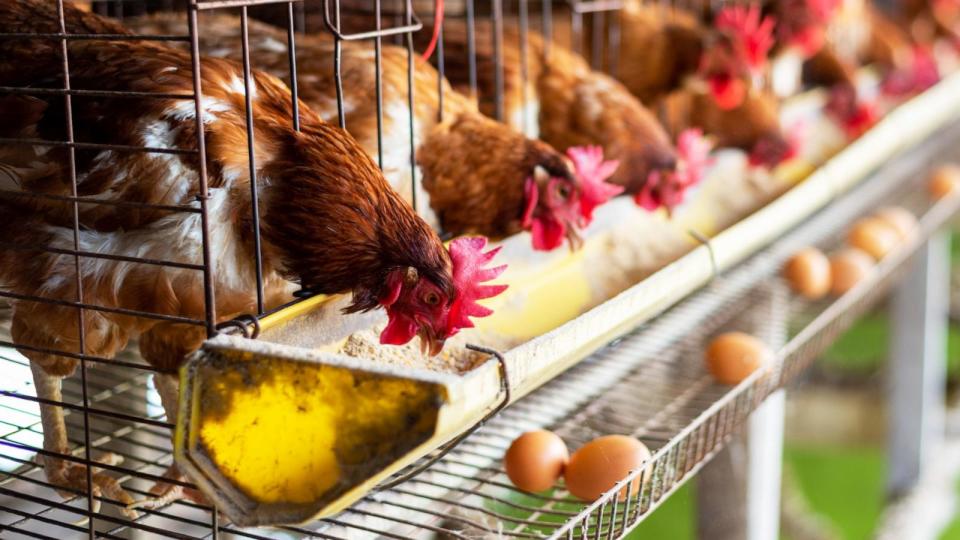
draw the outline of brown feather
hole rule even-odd
[[[280,275],[325,293],[353,292],[355,305],[367,309],[375,306],[388,271],[412,265],[447,291],[452,288],[449,256],[436,234],[390,189],[379,170],[352,137],[325,122],[305,104],[301,104],[302,134],[292,130],[291,95],[281,81],[259,72],[253,76],[256,154],[260,186],[265,284],[272,299],[288,287]],[[191,100],[74,96],[72,103],[76,141],[130,146],[160,145],[182,154],[77,149],[76,187],[81,195],[106,200],[196,207],[199,192],[196,124]],[[251,264],[250,190],[243,94],[236,89],[243,76],[239,63],[204,57],[201,72],[204,99],[211,233],[218,320],[255,309]],[[0,287],[17,293],[63,299],[76,298],[72,256],[30,250],[29,246],[72,248],[72,205],[28,196],[29,192],[68,196],[72,190],[66,151],[61,147],[6,144],[0,146],[1,180],[17,187],[12,194],[0,195],[0,230],[22,248],[0,248]],[[80,89],[190,94],[192,90],[191,59],[186,52],[154,43],[131,41],[70,40],[71,85]],[[80,268],[85,303],[200,319],[204,316],[202,273],[196,271],[84,257]],[[102,253],[152,257],[193,264],[201,263],[196,215],[93,204],[80,204],[81,248]],[[55,87],[60,84],[60,57],[52,39],[0,40],[0,86]],[[26,301],[14,302],[14,339],[20,345],[51,346],[78,352],[77,315],[73,308]],[[125,345],[128,336],[146,332],[158,323],[153,319],[84,310],[86,353],[109,356]],[[20,0],[0,6],[0,26],[11,32],[58,32],[53,4],[39,0]],[[10,129],[17,136],[64,140],[64,99],[42,95],[42,114],[22,114]],[[116,24],[66,5],[67,32],[127,32]],[[170,370],[181,362],[183,349],[148,345],[149,361]],[[53,373],[65,374],[74,368],[74,360],[23,351]]]
[[[453,89],[428,62],[414,56],[414,113],[417,129],[414,141],[416,160],[422,171],[422,184],[444,231],[456,235],[472,233],[499,238],[519,231],[524,205],[523,185],[538,164],[555,176],[569,177],[571,172],[563,157],[549,145],[523,136],[519,132],[479,114],[475,102]],[[382,49],[383,151],[386,157],[383,166],[395,189],[407,200],[411,199],[407,70],[408,53],[402,48],[384,44]],[[373,159],[378,157],[376,78],[372,44],[343,43],[341,62],[346,127]],[[297,37],[298,87],[300,96],[330,123],[338,122],[333,60],[333,42],[322,33]],[[249,24],[252,64],[289,81],[288,57],[282,45],[287,37],[280,29],[254,21]],[[201,17],[200,49],[235,59],[241,58],[238,19],[223,14]],[[166,14],[128,20],[130,26],[140,32],[165,33],[183,24],[182,16]]]

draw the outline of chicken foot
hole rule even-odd
[[[96,467],[91,467],[91,485],[88,491],[87,480],[87,466],[69,461],[59,456],[70,455],[66,426],[62,406],[57,404],[62,402],[61,386],[63,377],[48,373],[36,362],[30,362],[31,369],[38,398],[42,400],[40,404],[41,421],[44,437],[44,454],[36,457],[42,465],[47,479],[50,483],[63,489],[57,491],[65,498],[73,497],[83,493],[91,492],[93,500],[93,512],[99,512],[101,501],[105,499],[119,504],[124,514],[132,519],[138,516],[137,512],[128,506],[133,502],[133,498],[121,487],[119,482]],[[111,453],[106,453],[93,461],[106,465],[116,465],[122,462],[122,457]]]
[[[185,498],[201,504],[207,504],[200,492],[172,482],[187,482],[188,479],[175,463],[169,466],[163,477],[172,481],[170,482],[158,481],[150,490],[151,498],[136,501],[128,505],[127,509],[153,509],[162,507]],[[154,383],[161,400],[168,422],[176,424],[177,416],[179,382],[177,375],[156,373],[153,378]]]

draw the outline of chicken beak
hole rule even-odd
[[[430,346],[429,355],[434,356],[438,355],[442,350],[444,346],[445,342],[444,340],[435,339],[430,342]]]
[[[583,245],[584,241],[576,225],[572,223],[568,223],[565,232],[565,236],[568,242],[571,252],[574,252],[580,249]]]
[[[445,339],[438,338],[433,331],[428,325],[423,325],[418,335],[420,340],[420,345],[421,353],[426,356],[435,356],[441,352],[445,343]]]

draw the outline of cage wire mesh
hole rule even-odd
[[[621,32],[618,16],[621,1],[574,2],[475,0],[443,1],[446,24],[465,25],[463,48],[445,47],[444,31],[433,33],[437,4],[428,1],[338,0],[281,3],[253,0],[76,2],[85,9],[122,21],[148,13],[169,11],[187,14],[182,29],[175,33],[94,35],[67,32],[63,0],[56,0],[56,16],[41,34],[0,32],[0,40],[46,40],[59,50],[61,70],[48,86],[0,87],[0,96],[37,96],[62,102],[64,117],[55,139],[2,137],[0,147],[43,147],[60,153],[71,180],[66,193],[25,193],[0,185],[0,197],[31,197],[69,210],[70,248],[0,240],[0,250],[20,252],[24,259],[48,252],[72,258],[74,274],[64,296],[27,295],[0,289],[0,330],[0,531],[12,538],[115,538],[434,537],[472,538],[489,536],[618,538],[627,532],[703,465],[766,395],[792,378],[854,317],[876,300],[906,262],[901,258],[884,262],[874,281],[829,304],[785,304],[782,284],[772,277],[789,250],[808,243],[831,243],[836,228],[891,193],[891,187],[945,144],[927,143],[928,149],[827,211],[739,269],[717,278],[708,288],[594,356],[495,417],[423,473],[391,489],[372,493],[340,515],[306,525],[265,529],[239,529],[221,520],[216,510],[186,499],[128,516],[116,487],[137,499],[147,498],[155,483],[191,489],[191,483],[171,475],[170,435],[174,425],[164,411],[160,372],[131,347],[112,355],[91,352],[87,342],[91,312],[193,327],[202,335],[213,335],[219,322],[210,242],[208,157],[203,136],[190,147],[165,148],[90,140],[72,113],[75,103],[98,99],[120,104],[154,100],[177,101],[194,110],[197,132],[203,132],[203,91],[200,75],[204,13],[225,10],[238,15],[248,166],[251,182],[250,234],[254,242],[255,318],[276,310],[264,291],[257,190],[256,123],[251,102],[251,72],[261,68],[251,61],[249,31],[251,17],[271,22],[283,29],[292,128],[299,131],[297,38],[300,33],[327,32],[333,37],[338,123],[347,124],[339,60],[344,42],[363,41],[375,50],[378,162],[384,164],[381,62],[384,42],[406,50],[408,106],[414,107],[413,66],[422,40],[433,41],[441,115],[445,76],[480,100],[495,118],[504,118],[508,91],[528,92],[527,42],[532,31],[585,53],[593,67],[615,72]],[[560,489],[541,496],[518,492],[506,479],[498,462],[512,438],[524,430],[545,426],[556,430],[573,448],[597,435],[616,432],[637,436],[655,453],[651,461],[622,484],[640,484],[639,495],[620,500],[615,489],[593,504],[580,504]],[[71,86],[70,46],[91,41],[148,41],[190,50],[192,91],[181,93],[124,92]],[[203,303],[197,316],[88,303],[79,267],[90,259],[176,269],[201,275]],[[85,196],[79,166],[103,152],[180,156],[197,162],[195,200],[170,205]],[[195,260],[136,257],[95,252],[81,245],[81,216],[92,209],[194,216],[203,249]],[[781,349],[776,371],[757,375],[733,390],[713,383],[699,362],[704,339],[714,332],[740,323],[759,325],[758,332],[782,333],[786,314],[800,312],[811,321]],[[41,344],[14,339],[13,304],[46,306],[72,321],[71,339]],[[76,360],[77,374],[53,385],[35,385],[30,356]],[[915,194],[905,196],[929,235],[954,209],[941,205],[929,208]],[[52,462],[82,465],[71,485],[50,482],[41,465]],[[410,113],[408,157],[414,205],[418,205],[414,121]],[[42,419],[66,424],[63,440],[45,440]],[[517,66],[505,62],[505,39],[518,38]],[[770,315],[743,323],[741,313]],[[517,70],[520,84],[510,84],[509,70]],[[99,493],[76,487],[100,485]]]

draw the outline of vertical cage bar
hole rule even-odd
[[[382,37],[379,35],[382,28],[381,11],[381,0],[374,0],[374,5],[375,27],[378,35],[374,38],[375,52],[375,88],[376,110],[377,132],[377,145],[378,165],[382,170],[384,165],[383,158],[383,109],[382,86]],[[411,130],[411,137],[414,135]]]
[[[419,204],[417,190],[416,143],[414,138],[415,134],[414,83],[414,49],[412,32],[407,32],[405,36],[407,55],[407,71],[409,126],[408,124],[409,136],[411,179],[411,201],[414,211],[419,213]],[[413,24],[413,13],[412,0],[404,0],[404,23],[409,26]]]
[[[519,16],[519,36],[521,79],[521,104],[520,108],[521,116],[521,127],[522,133],[527,134],[532,126],[528,126],[528,120],[526,112],[529,98],[528,93],[529,67],[528,62],[528,0],[519,0],[518,4]]]
[[[600,540],[603,523],[603,518],[608,502],[604,502],[598,507],[594,510],[593,514],[595,514],[594,523],[594,540]]]
[[[346,122],[344,104],[342,72],[341,66],[342,62],[342,41],[339,36],[334,34],[334,74],[339,127],[346,130]],[[339,0],[333,0],[334,4],[334,12],[333,25],[339,34],[341,21],[340,7]],[[324,0],[324,8],[328,13],[330,0]]]
[[[621,22],[621,18],[619,9],[609,13],[609,23],[607,35],[607,53],[606,57],[607,65],[607,71],[611,76],[616,77],[618,73],[620,49],[622,45]]]
[[[604,40],[603,40],[605,21],[605,11],[596,11],[591,14],[592,33],[591,34],[591,61],[592,67],[596,70],[603,70],[603,52]]]
[[[261,316],[265,312],[264,298],[259,206],[258,184],[255,151],[255,134],[253,118],[252,92],[256,91],[255,83],[251,84],[251,73],[249,53],[248,14],[248,7],[244,5],[241,9],[241,37],[245,111],[251,195],[251,212],[255,269],[257,308],[257,314]]]
[[[654,503],[659,502],[663,497],[666,487],[666,473],[665,471],[668,455],[662,455],[660,459],[656,460],[656,463],[654,467],[654,489],[656,496],[653,500]]]
[[[616,537],[615,533],[616,529],[618,504],[620,497],[619,496],[612,498],[608,521],[609,523],[607,529],[607,535],[608,540],[614,540]],[[630,485],[631,487],[632,482],[628,482],[623,489],[626,490],[627,495],[624,500],[629,499]]]
[[[96,532],[95,528],[92,462],[90,447],[90,427],[86,361],[86,345],[84,309],[77,305],[77,317],[78,347],[81,355],[80,362],[82,393],[82,408],[87,508],[89,515],[87,531],[88,538],[94,540]],[[68,42],[65,36],[60,38],[61,63],[63,78],[63,88],[68,91],[64,94],[65,126],[67,141],[72,144],[74,140],[74,131],[70,75]],[[78,184],[76,166],[76,155],[74,146],[69,146],[67,150],[72,202],[72,227],[74,247],[76,251],[80,251],[80,227],[78,195]],[[80,305],[84,302],[82,270],[79,255],[74,253],[75,293],[76,300]],[[64,36],[67,34],[63,0],[56,0],[56,7],[59,29]],[[54,407],[59,405],[49,404]]]
[[[439,122],[443,122],[444,116],[444,89],[443,82],[445,78],[444,34],[444,24],[445,18],[441,13],[443,8],[438,4],[435,9],[434,18],[434,25],[440,25],[438,30],[436,30],[437,34],[436,56],[437,60],[438,76],[437,86],[438,98],[438,111],[437,116]]]
[[[492,0],[491,5],[492,34],[494,58],[495,106],[495,118],[499,121],[504,121],[504,86],[503,53],[502,49],[503,43],[503,19],[502,0]]]
[[[625,499],[620,513],[621,515],[621,529],[627,528],[630,513],[631,503],[635,497],[629,493],[633,493],[633,487],[637,485],[637,497],[639,497],[640,491],[642,488],[642,484],[641,480],[643,476],[644,471],[641,471],[628,485],[628,495]]]
[[[191,59],[195,119],[197,134],[197,148],[199,163],[199,190],[198,201],[200,206],[201,222],[203,272],[205,305],[205,320],[208,337],[212,337],[216,333],[215,326],[216,320],[215,295],[212,272],[212,260],[208,205],[209,196],[205,147],[204,124],[202,101],[202,89],[197,19],[197,0],[192,0],[188,12],[188,29],[190,37]]]
[[[575,7],[571,11],[571,49],[577,53],[582,53],[583,45],[583,15]]]
[[[305,6],[303,1],[295,2],[295,13],[296,17],[295,20],[296,30],[300,32],[307,33],[306,13]]]
[[[670,488],[677,483],[682,476],[678,475],[680,455],[680,449],[679,444],[673,446],[670,452],[671,454],[671,458],[668,471],[670,480]]]
[[[471,99],[479,99],[478,89],[476,53],[475,28],[475,13],[474,0],[466,0],[465,8],[466,10],[466,28],[468,72],[470,93]]]
[[[549,57],[553,39],[552,10],[552,0],[542,0],[541,32],[543,37],[544,45],[543,54],[545,57]]]
[[[299,105],[297,64],[296,60],[295,23],[294,2],[289,2],[288,7],[287,41],[290,79],[291,101],[293,124],[293,129],[298,132],[300,131],[300,120]]]

